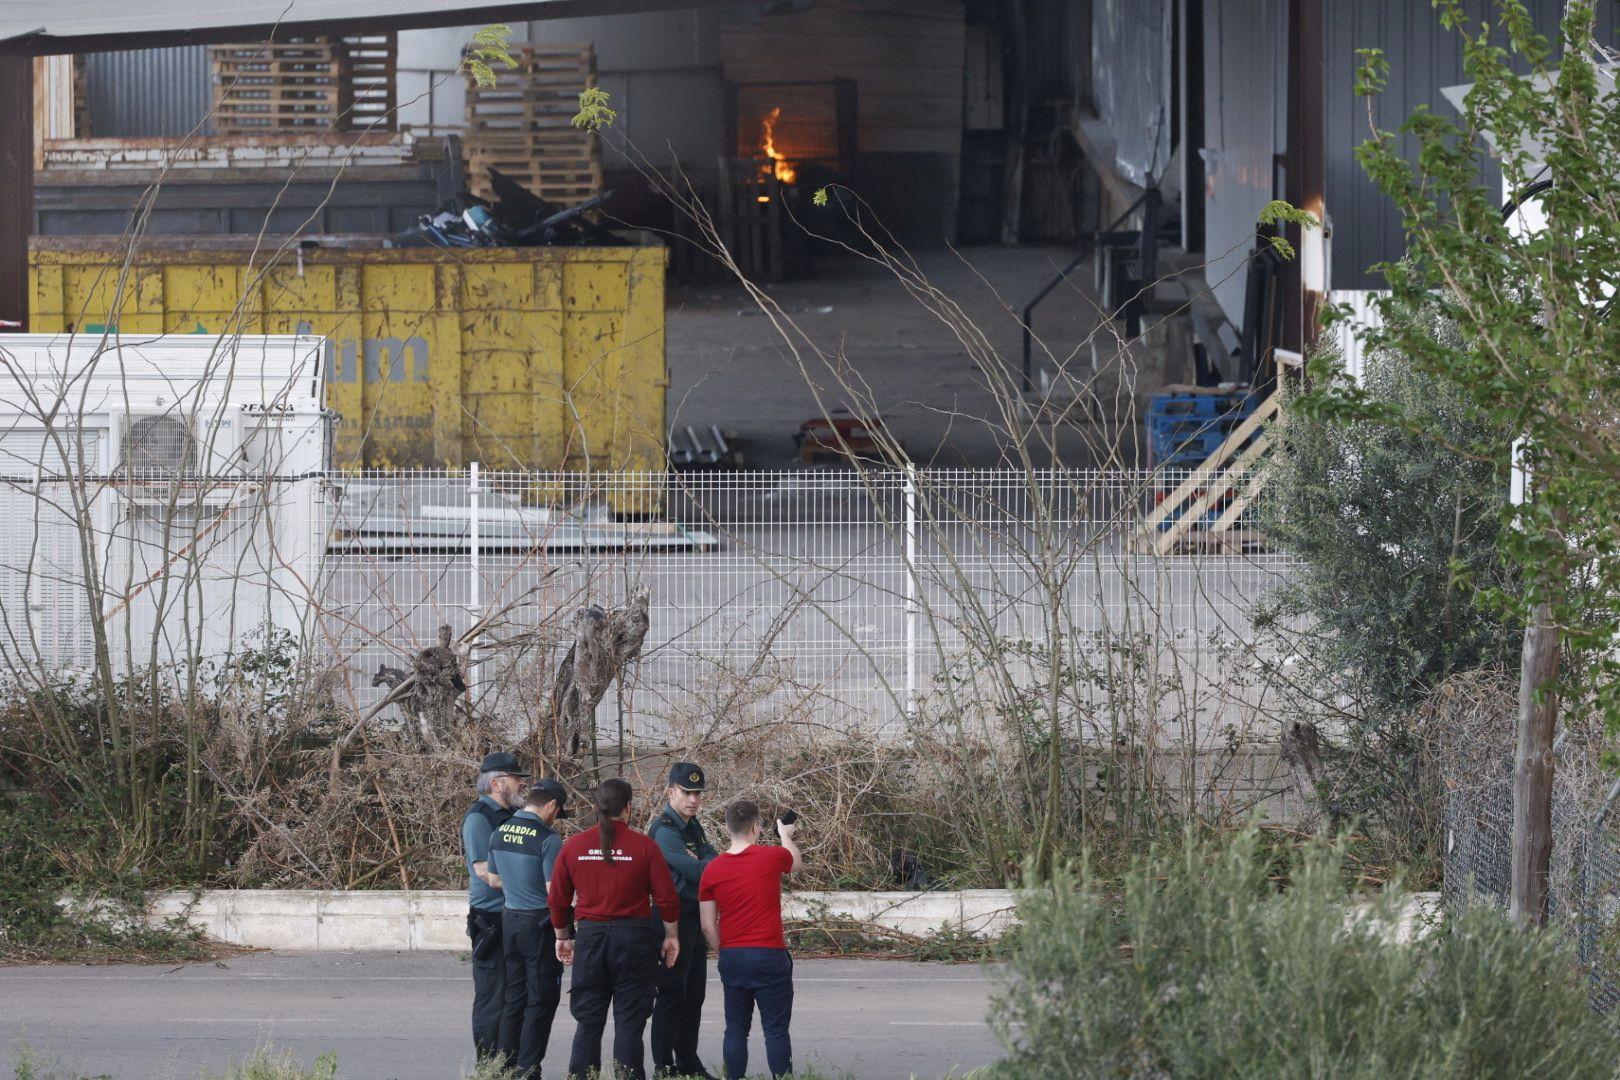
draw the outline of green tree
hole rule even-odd
[[[1492,20],[1473,21],[1461,0],[1435,0],[1441,23],[1459,37],[1470,88],[1458,119],[1420,108],[1401,128],[1419,148],[1411,160],[1401,153],[1399,134],[1375,126],[1370,98],[1382,90],[1388,63],[1375,51],[1366,51],[1356,87],[1368,95],[1371,137],[1357,152],[1368,174],[1401,210],[1408,242],[1404,259],[1379,266],[1391,293],[1382,305],[1383,325],[1366,333],[1366,345],[1407,356],[1416,370],[1455,388],[1491,423],[1519,435],[1531,484],[1498,536],[1501,550],[1517,568],[1517,589],[1497,589],[1492,597],[1526,626],[1521,672],[1521,713],[1515,777],[1514,913],[1522,922],[1545,919],[1554,731],[1560,702],[1601,711],[1612,729],[1620,728],[1620,666],[1616,662],[1620,523],[1620,324],[1611,311],[1620,247],[1620,107],[1610,74],[1595,60],[1593,0],[1571,1],[1562,26],[1561,54],[1538,32],[1523,0],[1495,0]],[[1503,218],[1499,194],[1480,183],[1492,155],[1514,191],[1547,177],[1553,182],[1541,201],[1545,226],[1526,230]],[[1314,394],[1308,408],[1381,418],[1438,436],[1422,415],[1405,415],[1341,384]],[[1454,339],[1425,333],[1420,315],[1429,310],[1458,330]]]

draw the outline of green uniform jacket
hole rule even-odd
[[[647,831],[661,849],[674,879],[683,908],[695,910],[698,903],[698,889],[704,868],[717,856],[717,851],[708,841],[700,822],[695,818],[688,821],[666,804],[661,813],[652,820]]]

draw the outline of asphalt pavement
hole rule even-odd
[[[462,1076],[472,1058],[468,1022],[472,990],[470,968],[463,954],[405,953],[261,953],[184,966],[76,966],[0,967],[0,1075],[10,1076],[23,1044],[78,1074],[130,1080],[193,1080],[203,1069],[223,1069],[262,1045],[288,1048],[306,1065],[327,1050],[338,1054],[340,1075],[348,1080],[451,1080]],[[795,1061],[853,1080],[901,1080],[959,1075],[997,1060],[999,1046],[984,1021],[992,982],[981,967],[867,960],[798,960],[793,1027]],[[699,1052],[712,1071],[721,1072],[722,1013],[720,988],[712,963]],[[563,1077],[573,1028],[564,996],[543,1070],[547,1077]],[[750,1053],[750,1072],[766,1069],[757,1018]],[[603,1047],[610,1057],[611,1023]]]

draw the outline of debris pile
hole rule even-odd
[[[610,189],[567,208],[541,198],[499,170],[488,168],[493,202],[464,190],[434,213],[422,215],[416,226],[400,236],[399,246],[432,246],[454,248],[617,245],[625,241],[588,216],[611,199],[613,193]]]

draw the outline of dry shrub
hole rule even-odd
[[[1491,900],[1504,900],[1510,875],[1513,762],[1517,735],[1518,680],[1505,671],[1493,669],[1452,676],[1432,694],[1423,711],[1427,742],[1446,795],[1436,814],[1445,812],[1451,829],[1446,839],[1447,888]],[[1560,719],[1553,783],[1553,850],[1551,864],[1551,904],[1556,914],[1575,913],[1585,905],[1584,890],[1614,870],[1605,842],[1594,842],[1593,826],[1616,780],[1602,762],[1608,741],[1601,719],[1591,710],[1565,709]]]

